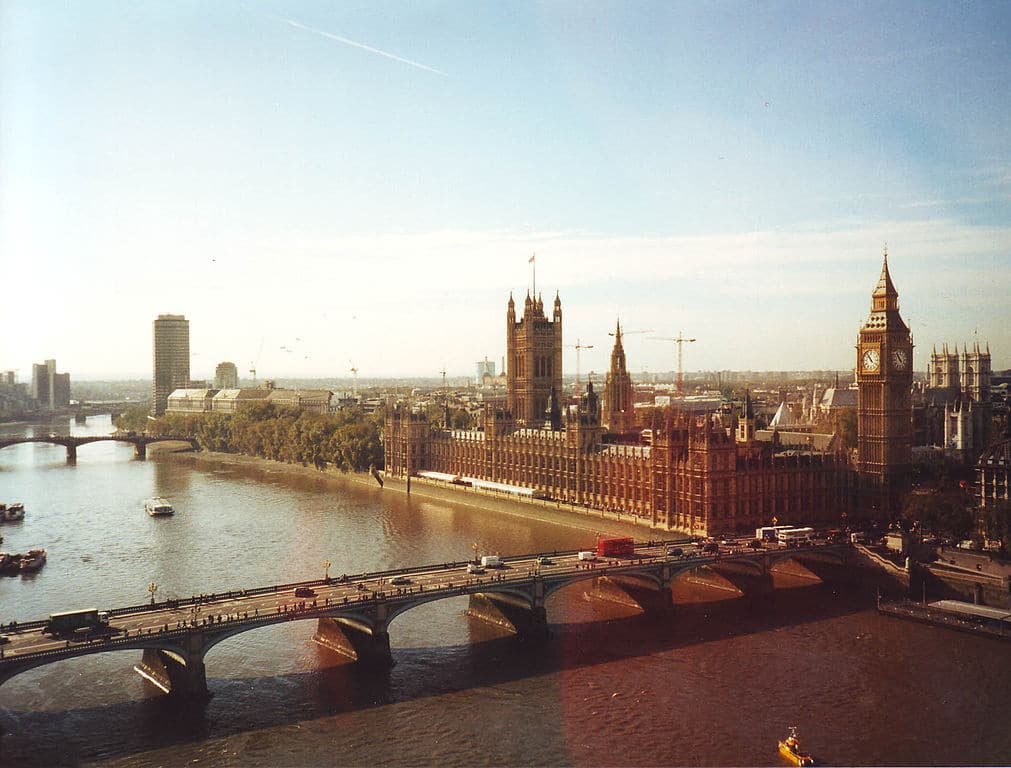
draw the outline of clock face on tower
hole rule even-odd
[[[909,362],[907,350],[901,349],[897,349],[892,352],[891,358],[892,366],[895,370],[904,371],[907,367]]]
[[[872,349],[864,350],[861,360],[863,371],[872,373],[878,371],[880,360],[878,349]]]

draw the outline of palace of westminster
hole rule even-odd
[[[857,445],[855,455],[827,436],[807,434],[790,442],[776,430],[757,430],[749,396],[739,412],[693,408],[686,400],[667,407],[635,409],[619,324],[602,395],[589,384],[574,406],[562,407],[562,306],[556,293],[550,319],[539,296],[526,296],[521,316],[511,295],[507,307],[507,393],[503,402],[486,405],[479,428],[470,430],[433,429],[425,416],[402,404],[388,414],[384,430],[386,473],[400,477],[426,470],[532,489],[538,497],[645,518],[654,527],[693,534],[716,534],[745,531],[777,520],[791,523],[839,525],[842,521],[884,520],[898,512],[912,479],[912,336],[899,311],[898,295],[890,277],[886,251],[867,319],[859,330],[856,347]],[[959,385],[959,375],[970,393],[989,382],[989,353],[976,350],[970,362],[945,351],[932,355],[931,377],[937,387]],[[987,402],[988,393],[976,392],[975,402]],[[956,425],[967,413],[952,414]]]

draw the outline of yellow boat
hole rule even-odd
[[[784,740],[779,741],[779,753],[798,766],[814,766],[814,760],[812,756],[802,751],[800,747],[796,732],[796,727],[791,727],[789,736]]]

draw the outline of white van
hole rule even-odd
[[[502,561],[498,555],[487,555],[481,557],[481,566],[487,568],[497,568],[502,566]]]
[[[587,550],[578,552],[578,560],[583,561],[593,561],[597,558],[596,552]]]

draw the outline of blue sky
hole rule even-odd
[[[685,369],[846,369],[880,269],[883,242],[923,369],[933,342],[989,341],[995,369],[1011,367],[1011,11],[1005,3],[568,3],[58,2],[6,0],[0,6],[0,267],[9,324],[0,339],[0,369],[17,368],[25,379],[32,363],[52,356],[73,376],[150,375],[151,322],[158,313],[183,313],[191,320],[192,375],[209,377],[221,359],[274,376],[344,376],[353,364],[363,376],[473,372],[473,361],[504,354],[504,310],[511,290],[520,300],[531,281],[528,257],[537,252],[537,289],[562,295],[566,344],[594,344],[580,356],[582,371],[604,372],[616,316],[629,328],[698,338],[686,351]],[[674,366],[674,348],[638,334],[626,339],[631,370],[666,371]]]

